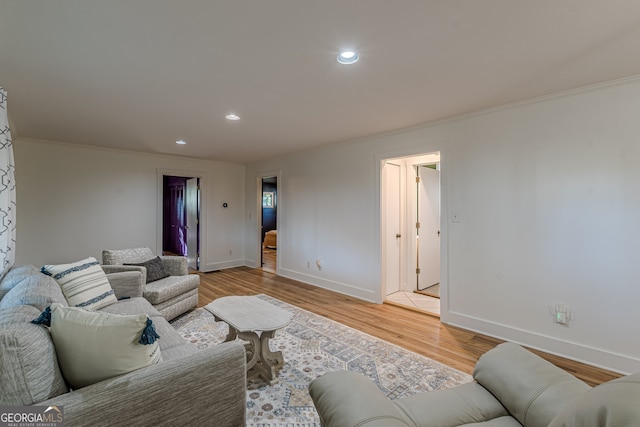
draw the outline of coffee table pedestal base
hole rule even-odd
[[[259,334],[255,332],[238,332],[233,328],[229,326],[229,332],[224,342],[236,340],[236,337],[248,342],[245,346],[247,355],[247,372],[249,373],[253,368],[253,372],[261,377],[270,385],[272,385],[278,382],[276,368],[281,367],[284,363],[283,355],[281,351],[272,352],[269,347],[269,340],[274,337],[276,331],[266,331]]]

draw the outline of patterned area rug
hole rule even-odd
[[[330,371],[349,370],[359,372],[370,378],[391,399],[434,390],[448,388],[471,381],[471,376],[422,356],[344,325],[265,295],[257,295],[262,299],[293,313],[293,319],[287,327],[278,331],[270,343],[272,351],[282,350],[285,362],[278,374],[279,382],[271,386],[257,378],[248,381],[247,400],[247,426],[258,427],[320,427],[320,423],[307,389],[310,380]],[[212,315],[206,310],[200,308],[171,323],[183,337],[200,348],[206,348],[224,341],[229,327],[223,322],[215,322]]]

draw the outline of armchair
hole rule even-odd
[[[195,274],[188,274],[187,258],[178,256],[159,256],[161,270],[169,276],[150,281],[151,277],[147,269],[155,265],[156,258],[150,248],[133,248],[135,249],[102,250],[102,267],[107,274],[130,271],[139,271],[143,276],[143,280],[145,284],[142,295],[146,299],[169,321],[182,314],[195,308],[198,302],[198,289],[200,282],[200,277]],[[158,275],[155,270],[153,276]]]

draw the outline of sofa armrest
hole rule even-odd
[[[188,274],[188,265],[187,258],[182,256],[159,256],[162,261],[165,269],[168,274],[172,276],[182,276]]]
[[[64,424],[76,426],[119,425],[151,426],[166,425],[193,425],[244,426],[246,415],[246,359],[244,347],[239,340],[220,344],[187,356],[160,363],[122,376],[100,382],[39,403],[37,405],[64,405]]]
[[[141,266],[119,265],[105,265],[101,265],[104,272],[108,275],[112,273],[126,272],[130,272],[134,271],[142,273],[142,283],[146,285],[146,268]]]
[[[126,271],[122,272],[118,272],[107,274],[107,278],[114,292],[117,299],[140,297],[142,296],[145,283],[144,282],[143,273],[139,271]]]
[[[373,382],[361,374],[348,371],[340,371],[327,373],[309,383],[309,391],[324,427],[414,427],[415,425],[393,402],[389,400]]]
[[[602,427],[613,426],[640,426],[640,410],[638,403],[638,397],[640,393],[640,373],[613,380],[599,385],[575,400],[564,408],[556,418],[550,423],[549,427],[571,427],[594,426]]]
[[[546,427],[562,408],[574,399],[592,388],[588,385],[565,371],[514,343],[507,342],[499,345],[481,356],[474,369],[473,375],[476,381],[492,393],[510,413],[515,418],[523,425],[530,427]]]

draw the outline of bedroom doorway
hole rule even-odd
[[[261,196],[260,209],[260,232],[261,252],[260,267],[264,270],[275,274],[277,270],[278,236],[277,237],[278,211],[278,180],[277,176],[267,176],[260,179],[260,192]]]
[[[421,155],[388,159],[382,161],[381,178],[381,207],[382,285],[384,302],[398,305],[439,317],[441,302],[439,296],[441,262],[440,251],[440,227],[441,223],[440,206],[440,152]],[[437,287],[438,295],[432,293]]]
[[[162,243],[162,254],[186,256],[189,268],[199,271],[200,263],[200,225],[200,192],[199,177],[191,177],[163,175]]]

